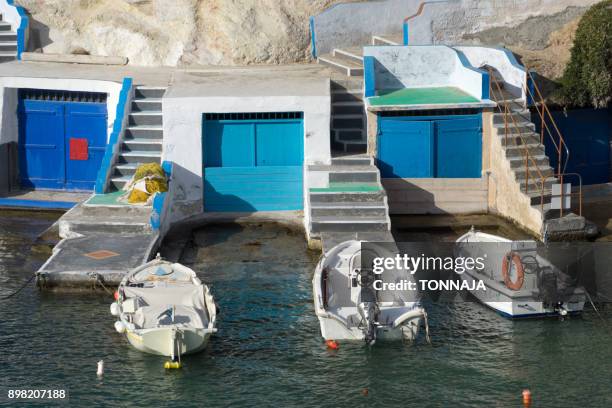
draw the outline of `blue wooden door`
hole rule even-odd
[[[105,104],[89,103],[65,103],[65,141],[66,189],[90,190],[94,188],[97,175],[105,150],[107,135],[107,113]],[[70,158],[70,141],[72,139],[87,139],[87,160],[75,160]]]
[[[19,105],[19,159],[20,181],[22,187],[48,189],[92,190],[103,157],[107,139],[107,116],[106,103],[61,102],[44,100],[34,100],[22,99]],[[85,156],[75,159],[71,153],[72,139],[79,139],[86,148]]]
[[[435,177],[442,178],[480,178],[482,167],[482,143],[481,122],[480,118],[467,118],[465,119],[443,120],[435,121],[435,149],[434,153],[435,161]]]
[[[449,116],[423,117],[412,116],[400,117],[380,117],[379,124],[377,163],[383,178],[480,178],[482,165],[482,121],[480,115]]]
[[[245,119],[205,119],[203,127],[204,187],[204,211],[239,212],[303,209],[303,124],[301,116],[289,119],[254,119],[248,114],[244,114]]]
[[[415,121],[385,120],[380,123],[381,127],[379,135],[378,156],[377,164],[383,178],[423,178],[434,177],[434,164],[432,155],[433,147],[433,124],[428,121]]]
[[[19,169],[21,186],[28,188],[40,188],[59,189],[64,187],[65,181],[65,174],[64,157],[65,153],[64,134],[64,112],[62,103],[43,101],[30,101],[26,100],[19,106]]]

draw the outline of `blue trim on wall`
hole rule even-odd
[[[115,119],[112,132],[109,140],[106,146],[105,154],[100,167],[96,181],[95,190],[95,194],[104,194],[105,192],[110,167],[113,163],[115,146],[118,141],[119,135],[122,129],[123,125],[127,101],[130,92],[132,87],[132,78],[126,77],[123,81],[119,99],[117,106]]]
[[[532,95],[535,95],[535,85],[532,79],[532,78],[533,77],[528,75],[527,78],[527,85],[526,85],[529,91],[526,96],[526,102],[527,106],[532,106],[534,105],[534,101]],[[530,71],[533,75],[534,71]]]
[[[403,24],[403,45],[409,45],[409,26],[408,22],[404,21]]]
[[[56,201],[36,200],[30,200],[10,198],[0,198],[0,207],[22,208],[43,209],[54,209],[61,210],[70,209],[79,203],[77,202]]]
[[[311,41],[311,50],[312,56],[313,58],[317,58],[316,40],[315,25],[315,21],[314,16],[311,16],[310,19],[309,25],[310,29]]]
[[[162,219],[161,218],[166,200],[169,196],[168,192],[163,192],[161,193],[156,193],[153,199],[152,210],[150,218],[150,223],[151,227],[155,230],[159,230],[161,226]],[[169,184],[172,174],[173,166],[173,162],[167,161],[162,161],[162,168],[166,174]]]
[[[18,26],[16,34],[17,36],[17,59],[21,61],[21,54],[26,51],[26,31],[29,25],[29,18],[26,13],[23,7],[17,6],[14,5],[14,0],[7,0],[7,4],[15,7],[17,11],[21,18],[21,22],[19,28]]]
[[[483,70],[481,70],[482,76],[482,95],[481,99],[490,99],[490,77],[489,73]]]
[[[370,56],[363,56],[364,76],[364,94],[365,98],[375,96],[375,73],[374,68],[375,64],[374,57]]]

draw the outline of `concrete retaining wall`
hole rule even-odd
[[[550,15],[560,12],[570,6],[585,7],[596,3],[600,0],[514,0],[510,1],[492,0],[451,0],[437,4],[427,4],[422,14],[409,22],[409,43],[413,45],[432,44],[459,44],[463,42],[463,35],[474,33],[494,27],[505,26],[516,26],[530,17]],[[403,18],[415,14],[422,0],[385,0],[339,4],[312,18],[313,22],[316,50],[319,55],[330,51],[334,48],[371,44],[371,35],[401,35]]]
[[[412,179],[382,179],[382,184],[387,192],[390,214],[478,214],[486,213],[488,209],[487,200],[487,186],[486,179],[446,179],[426,178]]]
[[[407,87],[431,87],[452,86],[460,88],[479,99],[483,98],[483,74],[465,65],[456,50],[446,46],[369,46],[364,48],[364,57],[369,56],[374,58],[374,74],[375,90],[399,89]]]
[[[531,206],[529,197],[522,193],[519,185],[516,181],[502,145],[502,139],[492,125],[492,113],[483,113],[483,157],[488,162],[483,167],[483,173],[488,174],[488,203],[489,211],[510,219],[537,236],[541,235],[542,221],[541,212]]]

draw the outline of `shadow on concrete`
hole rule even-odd
[[[35,52],[42,52],[43,48],[53,43],[50,37],[50,28],[43,23],[35,19],[29,14],[30,24],[30,32],[29,37],[28,50],[32,50]]]

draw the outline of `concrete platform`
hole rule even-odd
[[[75,238],[62,240],[54,249],[53,254],[37,272],[39,285],[44,288],[56,288],[60,286],[64,288],[79,288],[84,289],[101,288],[100,281],[106,286],[117,286],[127,271],[148,261],[157,245],[158,234],[105,234],[101,233]]]
[[[374,242],[396,243],[392,234],[388,231],[382,231],[380,232],[356,232],[352,233],[332,232],[323,232],[321,235],[323,254],[326,254],[330,249],[343,242],[351,240]]]
[[[49,190],[18,190],[0,196],[0,208],[36,209],[55,210],[67,210],[84,201],[90,197],[91,193],[81,192],[55,191]]]

